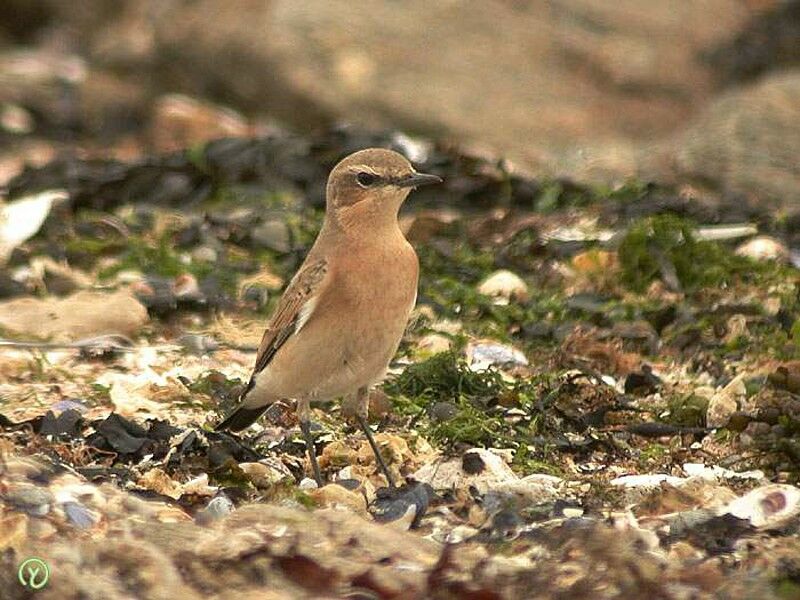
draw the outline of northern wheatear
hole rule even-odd
[[[323,485],[310,430],[310,402],[327,402],[344,395],[343,413],[356,416],[391,487],[396,484],[381,456],[367,422],[369,387],[382,379],[398,347],[417,295],[419,265],[417,255],[399,228],[397,212],[413,187],[441,182],[441,177],[416,172],[408,160],[396,152],[375,148],[352,153],[336,165],[328,178],[326,217],[316,241],[278,303],[262,339],[253,372],[237,408],[215,429],[239,431],[256,421],[271,404],[281,399],[295,399],[300,423],[317,484]]]

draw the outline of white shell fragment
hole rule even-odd
[[[643,475],[628,475],[618,477],[610,481],[611,485],[629,488],[657,488],[663,483],[667,483],[673,486],[678,486],[684,483],[686,479],[665,474],[645,474]]]
[[[424,465],[412,475],[413,479],[422,483],[428,483],[436,490],[443,490],[459,488],[474,485],[481,493],[511,481],[518,480],[517,476],[501,457],[487,450],[475,448],[469,450],[460,458],[455,458],[442,462],[435,462]],[[482,465],[480,471],[472,474],[466,473],[463,468],[463,463],[470,460]]]
[[[527,499],[532,502],[546,502],[556,499],[563,480],[557,477],[545,474],[532,474],[522,478],[518,477],[501,456],[489,450],[474,448],[464,453],[462,457],[424,465],[412,475],[413,479],[419,482],[430,484],[436,490],[449,490],[473,487],[483,494],[490,491],[509,493]],[[464,463],[479,467],[472,473],[465,472]]]
[[[696,477],[708,480],[714,480],[719,481],[727,479],[743,479],[760,480],[765,478],[764,472],[760,470],[755,470],[738,472],[715,465],[711,466],[707,466],[701,463],[685,463],[681,466],[689,477]]]
[[[695,233],[696,238],[703,241],[719,241],[728,240],[746,237],[754,235],[758,233],[758,227],[754,224],[742,223],[740,224],[707,225],[699,227]]]
[[[720,509],[719,515],[728,513],[739,518],[748,520],[755,527],[759,529],[779,529],[800,518],[800,489],[792,485],[778,484],[773,484],[755,489],[743,496],[736,499]]]
[[[16,247],[36,234],[49,213],[54,202],[66,199],[68,196],[65,190],[49,190],[15,200],[0,207],[0,264],[5,263],[8,257]]]
[[[500,368],[504,367],[527,366],[529,362],[522,352],[513,347],[497,343],[487,342],[475,342],[468,345],[466,352],[469,365],[471,370],[476,371],[482,371],[494,366]]]

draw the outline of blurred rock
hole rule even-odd
[[[337,484],[330,484],[310,491],[309,495],[320,507],[346,508],[357,514],[367,516],[367,503],[363,494],[349,490],[342,486]]]
[[[788,263],[790,254],[789,249],[777,239],[767,236],[758,236],[743,243],[736,248],[736,254],[750,258],[759,261],[766,261],[771,260],[783,263]]]
[[[81,291],[64,298],[20,298],[0,303],[0,326],[18,335],[57,341],[72,341],[95,335],[112,333],[136,336],[148,318],[146,309],[129,292],[122,290],[109,294],[92,291]],[[103,311],[97,310],[97,306],[103,306]]]
[[[177,151],[193,147],[213,139],[229,137],[243,137],[249,135],[251,131],[245,119],[233,110],[180,94],[170,94],[160,98],[155,102],[149,135],[156,149],[163,152]]]
[[[544,173],[599,181],[622,180],[638,172],[638,162],[652,153],[652,141],[671,135],[713,96],[718,70],[697,57],[726,44],[760,9],[735,0],[666,5],[656,2],[620,3],[559,1],[543,5],[498,1],[476,3],[467,11],[452,3],[361,1],[338,7],[319,0],[309,2],[236,0],[222,5],[209,0],[186,4],[128,0],[104,11],[105,0],[91,0],[84,11],[71,11],[55,4],[53,19],[67,24],[90,54],[106,70],[149,74],[156,90],[176,89],[195,96],[209,96],[245,111],[263,112],[305,129],[340,119],[408,129],[442,132],[462,142],[488,146]],[[502,41],[484,24],[491,23],[504,32]],[[514,65],[512,77],[497,64]],[[792,40],[790,27],[782,39]]]
[[[249,233],[253,244],[257,247],[265,248],[271,250],[281,253],[285,253],[291,251],[291,235],[287,224],[284,220],[276,219],[272,219],[264,222],[257,226]]]
[[[706,54],[706,58],[714,67],[718,77],[727,84],[754,79],[768,71],[788,68],[800,64],[800,3],[795,0],[768,2],[756,2],[763,7],[732,40],[727,40]]]
[[[746,397],[745,374],[740,374],[723,388],[715,393],[709,400],[706,417],[706,425],[711,428],[716,428],[725,427],[733,414],[739,409],[741,404]]]
[[[0,128],[10,133],[17,134],[28,134],[33,130],[34,124],[34,120],[29,111],[15,104],[5,104],[0,106]]]
[[[713,101],[684,133],[680,135],[668,153],[675,168],[673,177],[683,180],[687,178],[714,183],[725,190],[747,194],[770,200],[774,203],[787,205],[800,200],[800,163],[796,160],[800,152],[800,71],[792,70],[768,76],[746,87],[729,91]]]
[[[479,284],[478,289],[479,293],[492,297],[498,304],[507,304],[512,300],[525,303],[528,299],[528,289],[526,284],[519,276],[512,272],[507,270],[498,270],[491,274]]]
[[[422,351],[434,354],[447,351],[452,347],[452,341],[450,337],[436,333],[431,333],[421,337],[417,343],[417,348]]]

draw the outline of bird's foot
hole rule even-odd
[[[323,484],[321,473],[317,459],[313,436],[310,429],[311,423],[307,420],[300,420],[300,427],[305,441],[306,447],[310,460],[315,480],[319,488],[323,487],[324,483]]]
[[[382,456],[375,440],[366,418],[357,413],[356,418],[368,441],[375,456],[377,462],[387,481],[390,488],[395,488],[397,487],[395,479],[385,462]]]

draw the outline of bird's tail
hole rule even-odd
[[[271,405],[267,404],[261,407],[253,408],[242,406],[237,408],[221,422],[215,427],[215,431],[229,430],[236,432],[241,431],[256,421],[267,409]]]

